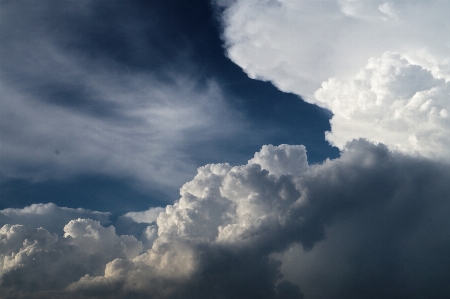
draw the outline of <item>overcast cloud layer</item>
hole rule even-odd
[[[331,110],[334,115],[331,121],[331,131],[325,136],[330,143],[342,149],[347,141],[361,137],[384,143],[395,150],[450,160],[448,148],[450,129],[449,115],[450,107],[450,55],[450,45],[447,38],[450,34],[450,25],[448,21],[450,1],[353,1],[347,0],[311,1],[272,1],[238,0],[234,1],[215,1],[226,9],[223,14],[224,31],[223,35],[229,58],[239,65],[252,78],[270,81],[283,91],[296,93],[309,102]]]
[[[138,242],[134,237],[116,235],[113,225],[105,228],[98,222],[88,219],[74,219],[64,226],[64,235],[52,235],[43,228],[35,229],[20,225],[5,225],[1,231],[3,271],[1,283],[3,296],[17,296],[21,291],[24,298],[177,298],[357,298],[397,298],[403,296],[410,298],[440,298],[448,294],[450,234],[448,230],[450,208],[449,165],[428,160],[413,158],[389,151],[385,146],[359,140],[348,144],[340,159],[327,161],[320,165],[308,166],[304,146],[264,146],[247,165],[233,167],[227,164],[212,164],[199,168],[197,176],[181,188],[181,199],[163,209],[125,215],[135,221],[151,223],[145,230],[147,237]],[[34,221],[30,214],[28,227]],[[154,213],[159,213],[154,224]],[[149,250],[145,252],[143,242]],[[35,275],[46,276],[38,279]]]

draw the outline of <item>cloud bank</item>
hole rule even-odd
[[[447,281],[450,277],[448,269],[450,234],[444,228],[450,225],[447,215],[450,211],[449,165],[430,160],[414,158],[390,151],[386,146],[358,140],[347,145],[340,158],[308,167],[305,148],[301,146],[264,146],[246,165],[210,164],[200,168],[195,178],[180,189],[181,199],[163,209],[128,215],[137,217],[135,221],[142,221],[140,216],[158,214],[155,224],[150,224],[155,234],[151,247],[142,252],[143,244],[132,236],[117,236],[113,226],[105,228],[98,222],[87,219],[72,219],[64,228],[64,236],[52,235],[43,228],[31,229],[21,225],[5,225],[2,229],[3,267],[0,286],[4,296],[22,296],[26,298],[191,298],[397,298],[401,296],[439,298],[450,292]],[[35,273],[48,273],[45,281],[37,284],[33,275],[24,275],[29,267],[36,267]],[[67,278],[60,274],[69,269],[67,265],[77,268]],[[97,263],[89,263],[95,257]]]
[[[318,1],[265,1],[240,0],[236,1],[215,1],[224,9],[222,19],[224,28],[223,37],[229,58],[241,67],[252,78],[270,81],[282,91],[295,93],[307,101],[330,110],[334,115],[331,121],[331,131],[326,136],[328,141],[341,149],[350,140],[361,137],[386,144],[392,149],[433,158],[450,159],[448,148],[450,99],[449,85],[450,75],[450,46],[444,37],[450,34],[447,17],[450,6],[449,1],[354,1],[340,0]]]

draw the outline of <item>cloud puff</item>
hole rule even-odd
[[[450,159],[450,152],[448,146],[450,142],[450,82],[437,78],[428,70],[413,64],[406,59],[397,54],[387,52],[377,59],[370,59],[366,67],[360,71],[354,79],[347,81],[341,81],[336,78],[331,78],[323,83],[321,88],[315,92],[315,98],[324,106],[333,111],[334,115],[330,122],[332,129],[327,133],[326,138],[332,144],[342,149],[347,141],[362,136],[388,145],[394,149],[411,154],[419,153],[428,157]]]
[[[104,228],[97,222],[90,220],[72,220],[65,228],[65,238],[58,239],[42,229],[32,231],[32,240],[42,238],[50,249],[63,242],[86,256],[79,263],[86,263],[86,258],[98,254],[108,261],[102,269],[78,271],[79,277],[53,287],[50,283],[27,294],[30,298],[48,297],[87,298],[142,298],[148,297],[169,298],[189,297],[204,298],[302,298],[304,292],[305,298],[395,298],[406,295],[414,299],[428,294],[432,298],[438,298],[449,291],[447,280],[450,276],[447,265],[450,234],[444,228],[450,224],[447,216],[450,211],[448,179],[450,175],[449,164],[405,156],[391,151],[384,145],[375,145],[362,139],[347,145],[340,158],[327,161],[320,165],[307,166],[305,148],[298,146],[266,146],[245,165],[233,167],[227,164],[212,164],[199,168],[197,176],[181,188],[181,198],[158,214],[156,225],[151,226],[153,237],[151,248],[137,256],[142,245],[132,237],[117,236],[112,227]],[[23,242],[23,237],[3,237],[9,242],[2,256],[7,261],[36,242]],[[7,268],[2,277],[11,290],[17,290],[19,281],[8,279],[17,270],[26,268],[31,262],[25,259],[14,271]],[[5,235],[15,236],[10,231],[13,226],[4,226]],[[26,227],[14,226],[16,230],[20,229],[26,232]],[[291,173],[296,168],[301,170]]]
[[[143,243],[145,249],[151,248],[153,242],[157,237],[157,233],[158,229],[156,223],[157,218],[159,214],[165,210],[165,208],[159,207],[155,207],[145,211],[137,212],[129,212],[121,216],[116,220],[114,224],[118,231],[122,233],[131,234],[138,237]]]
[[[120,217],[131,219],[130,220],[137,223],[151,223],[156,222],[156,220],[159,214],[164,211],[164,208],[160,207],[155,207],[157,208],[150,208],[149,210],[140,212],[129,212]]]
[[[0,295],[4,296],[8,295],[15,296],[19,294],[33,293],[45,290],[55,290],[60,289],[77,280],[86,274],[97,275],[101,274],[106,264],[116,258],[132,258],[138,255],[142,249],[142,244],[133,237],[129,236],[117,236],[112,226],[106,228],[102,227],[98,221],[87,219],[77,219],[69,222],[64,228],[65,233],[64,238],[60,238],[55,234],[51,234],[43,228],[28,228],[22,225],[5,225],[0,229],[1,259]]]
[[[108,223],[111,213],[94,211],[80,208],[75,209],[64,207],[59,207],[52,203],[48,203],[46,204],[33,204],[22,209],[8,208],[0,211],[0,225],[9,224],[20,224],[30,228],[35,228],[44,227],[52,233],[62,234],[65,225],[71,220],[81,218],[89,218],[98,221],[104,225]]]
[[[259,152],[255,153],[254,158],[248,161],[249,164],[259,164],[264,169],[268,170],[270,173],[278,176],[282,174],[286,174],[299,175],[308,169],[308,165],[305,147],[300,145],[289,145],[283,144],[279,146],[264,145]]]
[[[76,220],[71,220],[64,228],[64,237],[69,240],[68,242],[73,245],[90,254],[101,253],[106,256],[132,258],[136,257],[142,250],[142,244],[136,240],[133,236],[116,236],[114,226],[110,226],[105,229],[98,221],[94,221],[90,219],[78,219]]]
[[[417,153],[429,157],[450,159],[448,148],[449,116],[450,45],[441,38],[450,34],[449,28],[445,25],[449,8],[449,1],[353,1],[341,0],[319,1],[216,1],[225,8],[222,16],[224,31],[223,36],[229,58],[244,69],[251,78],[270,81],[281,90],[299,95],[307,101],[328,109],[334,114],[327,139],[341,150],[346,142],[361,137],[384,143],[391,148],[408,153]]]

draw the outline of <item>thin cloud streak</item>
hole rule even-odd
[[[107,57],[92,57],[82,52],[66,47],[77,35],[62,24],[68,37],[53,36],[48,26],[60,16],[48,13],[51,7],[30,5],[25,11],[37,23],[34,27],[27,24],[27,20],[14,18],[18,6],[10,5],[4,8],[2,20],[2,35],[8,42],[2,49],[2,70],[0,74],[1,98],[0,127],[2,134],[1,158],[2,162],[1,180],[16,179],[28,179],[34,181],[67,179],[84,173],[97,174],[135,181],[140,188],[162,190],[179,187],[195,170],[197,164],[185,149],[193,145],[231,136],[244,136],[246,125],[237,112],[228,107],[218,84],[212,79],[200,85],[194,70],[186,63],[182,71],[168,67],[157,74],[144,70],[132,71]],[[91,12],[93,3],[84,5],[75,5],[74,12],[60,11],[73,17],[86,18]],[[7,21],[12,27],[12,31],[7,31]],[[45,22],[42,18],[48,15],[51,19]],[[33,27],[32,34],[26,30]]]

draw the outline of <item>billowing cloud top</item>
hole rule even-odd
[[[4,225],[0,234],[2,269],[1,284],[2,296],[15,296],[21,293],[27,298],[233,298],[303,298],[303,293],[309,298],[362,298],[370,287],[374,298],[396,298],[402,294],[417,299],[422,294],[430,294],[430,298],[436,298],[450,291],[447,283],[450,276],[447,265],[450,234],[441,228],[450,225],[447,215],[450,211],[449,166],[429,160],[413,158],[389,151],[386,146],[359,140],[348,144],[340,159],[326,161],[320,165],[308,166],[305,148],[301,146],[264,146],[247,165],[210,164],[200,168],[196,177],[181,188],[181,199],[163,209],[153,208],[146,212],[124,215],[129,220],[148,223],[143,239],[148,250],[143,251],[143,243],[130,236],[117,236],[113,226],[105,227],[91,219],[72,219],[64,228],[64,236],[53,235],[43,228],[28,228],[22,225]],[[289,267],[293,263],[298,267],[293,275]],[[340,263],[331,262],[333,255],[339,256]],[[317,273],[320,269],[322,275],[313,277],[307,273]],[[282,279],[282,269],[291,282]],[[37,276],[45,272],[46,278],[37,280]],[[278,260],[291,261],[282,266]],[[293,251],[299,258],[294,263]],[[324,289],[330,279],[333,283]],[[336,271],[342,276],[334,278]]]
[[[450,159],[448,147],[450,132],[449,112],[450,108],[450,46],[445,37],[450,35],[448,16],[450,1],[353,1],[347,0],[311,1],[291,1],[287,0],[269,1],[238,0],[217,2],[226,8],[223,15],[224,31],[223,35],[230,59],[242,67],[250,77],[270,81],[281,90],[297,94],[307,101],[331,110],[334,116],[331,122],[331,131],[326,136],[330,143],[342,149],[345,143],[354,138],[362,137],[385,144],[392,148],[412,154],[419,154],[429,157]]]

